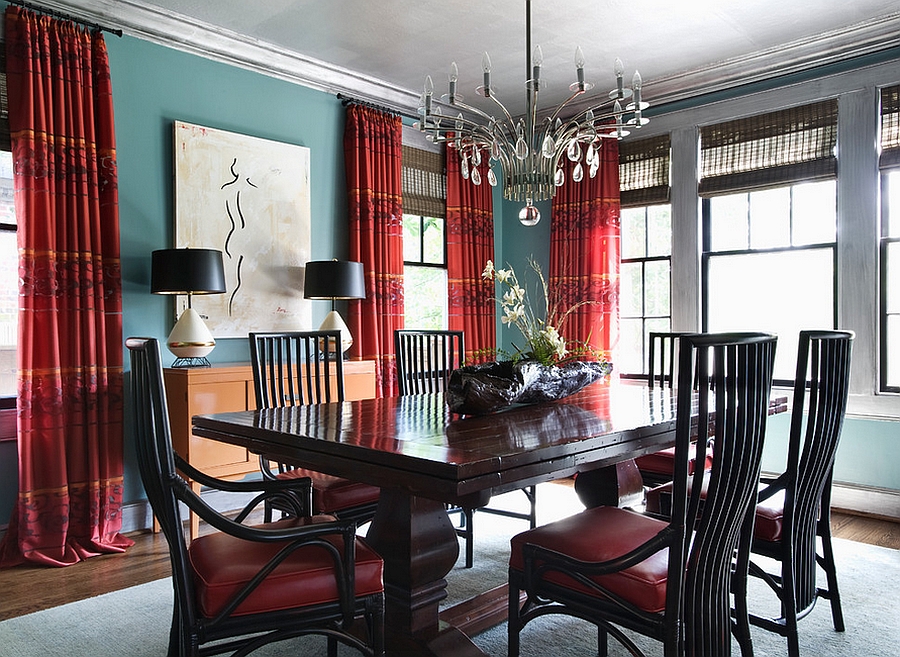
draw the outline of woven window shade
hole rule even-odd
[[[881,168],[895,167],[900,165],[900,85],[882,89],[881,94],[881,153],[879,163]]]
[[[446,179],[443,154],[424,150],[404,145],[402,149],[402,177],[403,211],[407,214],[440,218],[446,218]]]
[[[832,99],[821,102],[727,122],[701,128],[701,177],[699,189],[701,195],[736,192],[789,184],[802,181],[832,178],[836,175],[837,99]]]
[[[632,141],[623,141],[619,143],[619,164],[620,202],[622,207],[635,207],[668,203],[670,192],[670,136],[665,134],[654,137]]]

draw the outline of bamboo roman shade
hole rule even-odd
[[[623,141],[619,143],[619,172],[620,202],[622,207],[634,207],[668,203],[670,192],[670,138],[669,133],[649,138],[631,141]]]
[[[833,178],[836,174],[837,98],[811,104],[701,127],[701,177],[699,189],[701,195],[714,195],[790,184],[803,181]]]
[[[900,85],[882,89],[881,94],[881,153],[879,162],[880,168],[887,168],[900,166]]]
[[[424,150],[405,145],[402,148],[402,177],[403,211],[407,214],[439,218],[446,218],[446,178],[444,168],[444,158],[441,153]]]

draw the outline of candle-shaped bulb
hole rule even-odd
[[[638,127],[640,127],[641,119],[641,101],[642,79],[638,71],[636,70],[633,77],[632,82],[634,101],[635,116]]]
[[[534,88],[538,89],[540,80],[541,70],[541,66],[543,62],[543,56],[541,47],[538,44],[534,49],[532,57],[532,76],[534,83]]]
[[[489,97],[490,95],[490,84],[491,62],[490,58],[487,52],[485,51],[482,58],[483,78],[484,96]]]
[[[577,77],[577,82],[580,86],[584,84],[584,69],[585,61],[582,49],[577,45],[575,53],[575,61]]]
[[[430,75],[426,75],[424,86],[425,106],[425,115],[427,116],[431,113],[432,105],[432,99],[434,87],[432,79]]]
[[[632,84],[633,90],[638,91],[642,88],[642,80],[641,76],[637,70],[636,70],[632,79]]]
[[[451,63],[449,78],[449,97],[452,103],[455,96],[458,78],[458,67],[455,61]]]
[[[620,58],[616,58],[614,65],[617,87],[617,94],[619,98],[623,98],[624,86],[624,81],[623,77],[624,73],[624,66]]]

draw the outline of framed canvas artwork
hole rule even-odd
[[[309,329],[311,321],[311,305],[303,296],[303,267],[310,257],[310,152],[308,148],[176,121],[174,126],[175,148],[175,248],[208,248],[223,251],[227,292],[222,294],[192,296],[192,304],[216,338],[246,338],[249,331],[276,331]],[[187,297],[179,297],[178,315],[187,304]]]

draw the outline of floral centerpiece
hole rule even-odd
[[[446,392],[451,411],[467,414],[481,414],[495,411],[514,403],[535,403],[560,399],[609,374],[613,366],[603,359],[585,342],[567,341],[559,330],[569,315],[577,308],[593,301],[583,301],[563,310],[551,300],[547,284],[538,264],[532,260],[530,264],[537,275],[544,308],[536,308],[513,269],[496,269],[490,259],[481,275],[487,282],[499,282],[505,289],[498,302],[502,311],[501,322],[519,329],[525,343],[521,347],[513,343],[513,353],[498,352],[502,360],[463,367],[453,372]]]

